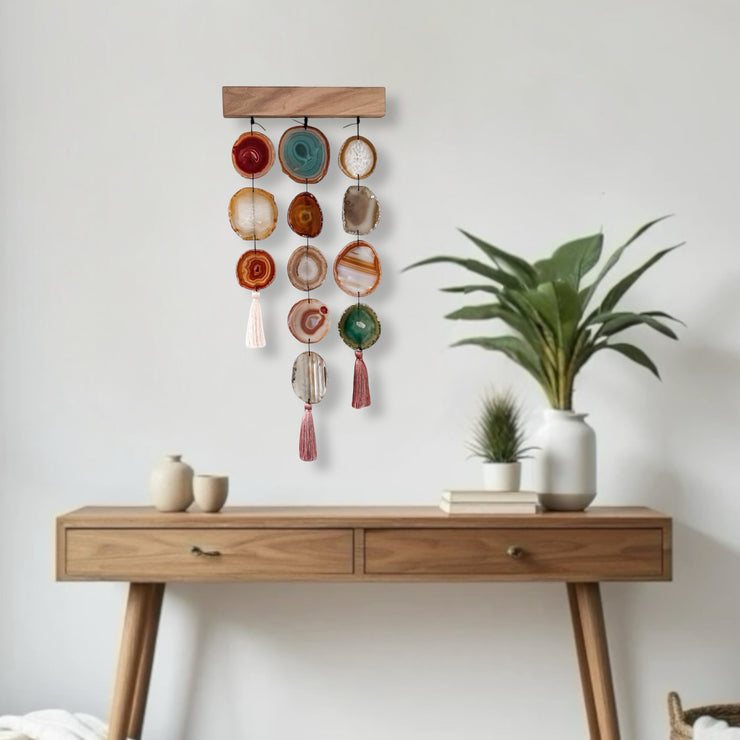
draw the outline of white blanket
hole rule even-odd
[[[62,710],[51,709],[32,712],[22,716],[0,715],[0,739],[3,735],[2,730],[14,731],[32,740],[107,740],[107,725],[93,716],[79,713],[75,714]]]
[[[694,740],[740,740],[740,728],[728,726],[727,722],[707,716],[701,716],[694,722],[693,729]]]

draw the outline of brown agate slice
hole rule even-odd
[[[310,298],[299,301],[293,305],[288,316],[288,327],[295,338],[304,343],[314,343],[319,341],[328,333],[330,322],[330,315],[328,307],[320,301]]]
[[[300,290],[313,290],[317,288],[324,282],[327,272],[327,262],[321,251],[310,245],[297,248],[291,255],[287,264],[287,271],[289,279],[293,286]]]
[[[334,275],[337,285],[345,292],[353,296],[364,296],[373,292],[379,283],[381,275],[380,261],[373,247],[365,241],[358,240],[347,245],[338,256],[334,263]]]
[[[275,158],[275,150],[269,138],[260,132],[248,132],[241,135],[234,144],[232,150],[232,162],[237,172],[244,177],[251,178],[258,178],[266,174],[272,168]]]
[[[323,217],[321,209],[315,196],[307,192],[303,192],[296,196],[291,203],[288,210],[288,224],[293,231],[300,236],[311,238],[315,237],[321,232],[323,224]]]
[[[361,235],[369,234],[378,224],[380,211],[378,202],[373,192],[365,186],[350,186],[345,193],[343,204],[343,226],[345,231],[349,233],[357,233]]]
[[[242,255],[237,263],[236,272],[240,285],[245,288],[253,290],[259,290],[264,288],[271,284],[275,277],[276,270],[274,262],[270,254],[263,250],[249,250]]]
[[[273,195],[265,190],[249,188],[243,188],[232,197],[229,206],[229,220],[234,231],[243,239],[255,239],[260,240],[269,236],[274,230],[277,224],[278,214],[277,206]]]
[[[376,165],[377,158],[376,151],[372,143],[364,137],[360,136],[355,136],[346,140],[342,146],[339,153],[339,165],[344,174],[354,179],[364,179],[372,173]]]

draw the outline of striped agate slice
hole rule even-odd
[[[292,382],[293,390],[300,399],[306,403],[315,404],[321,401],[326,392],[327,374],[325,362],[321,356],[314,352],[308,351],[299,355],[294,362],[292,370]]]
[[[259,178],[266,174],[273,165],[275,157],[274,147],[267,136],[258,132],[248,132],[241,135],[232,147],[232,162],[237,172],[245,178]]]
[[[330,321],[330,313],[328,307],[318,299],[308,298],[295,303],[289,312],[287,321],[289,330],[295,338],[304,343],[316,343],[325,337],[329,329]]]
[[[321,232],[323,225],[323,215],[318,201],[314,195],[308,192],[304,192],[297,195],[289,205],[287,217],[290,228],[298,235],[309,238],[314,238]]]
[[[334,275],[337,285],[345,292],[353,296],[364,296],[373,292],[379,283],[381,275],[381,268],[379,259],[373,247],[365,241],[358,240],[350,243],[341,251],[334,263]]]
[[[300,290],[313,290],[319,287],[324,282],[327,272],[327,261],[320,250],[310,245],[297,248],[291,255],[287,264],[287,274],[292,285]]]
[[[266,190],[248,188],[240,189],[231,199],[228,211],[230,223],[234,231],[243,239],[252,239],[261,240],[271,235],[277,225],[278,211],[273,195]]]
[[[375,148],[369,140],[361,136],[354,136],[347,139],[341,147],[339,155],[339,166],[345,175],[354,179],[364,179],[372,173],[376,165],[377,157]]]
[[[323,179],[327,171],[330,157],[328,140],[321,131],[313,127],[296,126],[285,131],[279,142],[278,155],[283,171],[294,181],[302,183],[315,183]]]
[[[238,280],[241,286],[247,289],[256,290],[260,290],[271,284],[275,277],[276,270],[274,261],[268,252],[261,250],[249,250],[242,255],[237,263],[236,272]]]
[[[343,201],[343,229],[348,233],[367,235],[377,226],[380,214],[379,204],[373,192],[365,186],[352,185],[346,190]]]

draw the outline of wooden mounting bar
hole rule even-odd
[[[223,101],[223,117],[228,118],[271,117],[285,118],[299,117],[342,118],[356,117],[375,118],[384,117],[386,112],[385,87],[229,87],[225,86],[222,93]]]

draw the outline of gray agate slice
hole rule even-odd
[[[311,351],[300,354],[295,360],[292,371],[292,382],[293,390],[300,399],[306,403],[315,404],[321,401],[326,391],[327,374],[325,362],[321,356]]]
[[[375,195],[368,187],[355,185],[349,187],[345,193],[343,203],[343,226],[346,233],[365,235],[370,233],[378,224],[380,212],[379,204]]]

